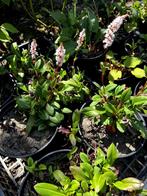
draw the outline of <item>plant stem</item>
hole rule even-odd
[[[32,14],[36,21],[36,16],[34,10],[32,0],[29,0],[29,3]]]
[[[24,4],[23,0],[20,0],[20,2],[23,8],[30,17],[31,19],[36,20],[34,18],[30,13]]]
[[[62,12],[64,12],[66,4],[67,4],[67,0],[65,0],[63,1]]]
[[[74,12],[74,16],[76,19],[76,15],[77,5],[77,0],[73,0],[73,4]]]
[[[52,11],[54,11],[53,1],[51,0],[50,1]]]

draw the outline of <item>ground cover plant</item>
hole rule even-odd
[[[69,173],[66,171],[67,175],[64,174],[60,169],[53,171],[53,176],[57,182],[54,184],[42,182],[35,185],[34,188],[39,195],[44,196],[57,195],[61,196],[68,195],[86,196],[91,195],[91,196],[102,195],[108,195],[119,194],[120,190],[127,191],[137,194],[137,192],[142,192],[142,186],[143,186],[142,182],[137,179],[130,177],[120,180],[117,179],[117,174],[115,169],[113,166],[114,161],[118,158],[118,153],[116,147],[112,143],[107,152],[107,156],[99,147],[97,150],[94,158],[92,161],[85,153],[81,152],[80,155],[79,165],[73,163],[69,168],[70,172]]]
[[[38,150],[48,146],[58,132],[61,141],[63,139],[64,147],[72,148],[71,155],[85,143],[87,149],[97,151],[93,161],[86,154],[80,153],[81,161],[69,167],[68,173],[57,170],[51,173],[52,179],[56,180],[55,185],[43,183],[35,185],[35,190],[42,196],[46,190],[48,196],[52,194],[59,195],[119,195],[120,191],[132,191],[132,195],[139,194],[136,189],[142,189],[142,182],[133,178],[121,180],[117,178],[117,172],[112,165],[116,157],[132,156],[142,148],[147,137],[146,116],[147,98],[146,94],[147,62],[147,49],[146,45],[147,37],[146,25],[147,21],[147,0],[129,0],[125,1],[121,0],[98,0],[51,0],[47,1],[43,0],[36,1],[32,0],[0,0],[0,123],[0,154],[9,156],[24,157],[33,155]],[[33,169],[42,171],[48,169],[43,165],[36,169],[37,163],[30,160],[32,167],[26,169],[34,173]],[[56,148],[61,148],[60,143],[56,142]],[[138,83],[142,82],[140,87],[135,87]],[[136,183],[132,189],[131,183]],[[137,88],[136,94],[132,92]]]

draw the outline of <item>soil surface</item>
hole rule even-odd
[[[38,131],[32,130],[30,134],[27,133],[26,128],[26,123],[27,119],[26,116],[13,109],[9,114],[5,115],[1,121],[0,122],[0,152],[4,155],[12,157],[16,156],[19,157],[27,155],[27,156],[32,154],[34,153],[44,146],[50,140],[53,135],[55,130],[53,129],[48,130],[44,131]]]
[[[82,121],[81,126],[81,130],[83,137],[84,137],[86,142],[93,148],[95,148],[99,146],[105,151],[107,151],[107,149],[111,143],[114,143],[116,146],[120,154],[120,156],[125,156],[128,154],[136,151],[140,145],[142,141],[139,137],[136,132],[131,130],[131,128],[128,128],[125,133],[118,132],[112,133],[105,127],[107,126],[101,126],[101,127],[94,124],[93,120],[89,118],[83,118]]]

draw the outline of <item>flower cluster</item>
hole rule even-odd
[[[37,54],[38,56],[37,49],[37,43],[35,39],[33,39],[31,43],[30,51],[32,59],[35,59],[36,57]]]
[[[119,16],[112,21],[109,25],[106,31],[105,37],[103,41],[104,45],[104,49],[105,49],[111,46],[114,40],[115,36],[114,32],[115,34],[119,29],[121,25],[122,25],[125,18],[128,17],[128,14],[124,14],[126,15]]]
[[[63,61],[64,63],[64,58],[66,50],[65,49],[63,45],[63,43],[59,44],[61,45],[56,49],[55,57],[56,55],[56,64],[58,67],[62,67]]]
[[[86,36],[85,29],[84,29],[79,33],[79,37],[78,37],[76,50],[80,50],[79,49],[83,44]]]

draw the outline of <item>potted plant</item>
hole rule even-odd
[[[111,143],[106,155],[100,148],[97,149],[94,157],[92,158],[86,154],[82,152],[79,155],[80,159],[77,164],[76,160],[72,160],[72,165],[69,166],[69,171],[64,171],[64,167],[62,170],[60,169],[53,170],[52,174],[53,178],[51,182],[48,183],[44,181],[36,184],[34,188],[37,193],[42,196],[49,195],[47,196],[56,195],[62,196],[69,195],[74,195],[78,196],[85,195],[109,195],[113,194],[117,195],[122,193],[120,192],[125,190],[127,195],[127,191],[132,193],[142,192],[143,184],[140,180],[130,177],[120,180],[118,180],[118,175],[117,171],[113,165],[114,161],[117,159],[118,155],[116,147]]]
[[[142,147],[144,143],[144,139],[141,138],[147,138],[146,125],[142,116],[138,114],[147,103],[147,96],[131,96],[132,93],[131,88],[128,88],[124,85],[119,85],[111,83],[103,87],[98,86],[98,93],[93,96],[90,103],[85,103],[81,109],[80,133],[85,142],[92,148],[95,148],[95,146],[100,146],[106,150],[110,143],[114,142],[119,150],[119,157],[125,157],[130,156],[134,154]]]
[[[102,74],[104,79],[103,83],[105,83],[109,81],[114,81],[115,83],[122,84],[126,84],[129,86],[133,87],[137,81],[138,80],[141,78],[147,77],[145,72],[146,66],[145,66],[143,61],[140,57],[134,56],[125,56],[121,57],[121,60],[117,60],[116,55],[116,54],[111,51],[109,51],[106,55],[106,56],[105,60],[100,63]],[[119,56],[118,58],[120,58]]]
[[[66,163],[68,159],[67,158],[67,154],[71,151],[68,149],[60,149],[62,150],[57,150],[49,153],[47,154],[37,161],[35,161],[31,158],[28,158],[26,165],[26,170],[28,171],[21,184],[19,188],[18,193],[19,196],[27,195],[37,195],[33,187],[35,184],[37,179],[38,182],[39,181],[44,179],[44,178],[49,180],[51,178],[52,180],[52,171],[54,168],[58,168],[61,164],[62,166],[64,161],[65,166],[66,168]]]
[[[19,56],[19,53],[12,56],[14,60],[12,62],[9,58],[9,68],[17,80],[17,95],[15,98],[16,102],[16,106],[11,111],[8,106],[3,108],[4,112],[7,108],[8,113],[1,118],[1,134],[0,138],[1,142],[0,149],[1,154],[5,155],[12,157],[25,157],[33,155],[39,152],[45,148],[51,143],[57,132],[57,128],[63,120],[65,115],[72,113],[72,105],[70,110],[67,105],[77,103],[83,99],[89,94],[89,90],[83,83],[82,79],[83,77],[81,73],[71,73],[71,78],[67,75],[66,71],[61,68],[63,62],[63,58],[60,58],[62,46],[56,53],[56,66],[55,68],[51,59],[46,59],[40,56],[36,57],[36,50],[34,47],[30,57],[30,56],[27,50],[23,50],[22,56]],[[17,52],[17,47],[15,43],[13,46],[16,46],[15,51]],[[24,66],[27,65],[27,68]]]

